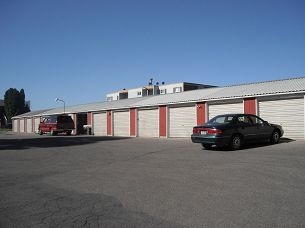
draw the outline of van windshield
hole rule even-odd
[[[69,116],[58,116],[57,118],[57,122],[64,123],[62,122],[66,123],[73,122],[71,117]]]

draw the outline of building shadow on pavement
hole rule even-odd
[[[100,137],[96,136],[43,136],[42,137],[28,138],[18,138],[0,139],[0,150],[19,150],[35,148],[41,148],[60,147],[64,147],[82,145],[91,144],[100,142],[105,141],[119,140],[123,140],[132,139],[129,137],[125,137],[103,136]]]
[[[0,207],[0,227],[12,227],[16,228],[31,227],[97,227],[107,227],[118,228],[122,227],[143,228],[183,228],[180,225],[152,216],[141,211],[133,210],[124,206],[120,200],[114,197],[99,193],[81,193],[54,187],[43,183],[42,179],[46,177],[48,173],[43,173],[38,176],[32,175],[29,173],[24,173],[21,175],[6,175],[1,179],[2,183],[2,188],[0,188],[0,194],[2,197]]]

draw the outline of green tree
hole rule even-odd
[[[19,114],[25,113],[30,111],[30,109],[28,105],[28,104],[25,103],[25,94],[24,89],[21,89],[20,92],[20,107],[22,107],[21,113]]]
[[[14,116],[22,114],[31,110],[29,108],[26,104],[25,106],[25,94],[23,89],[22,88],[19,92],[18,90],[14,88],[11,88],[7,90],[4,96],[4,107],[6,116],[9,123],[11,123],[11,118]]]

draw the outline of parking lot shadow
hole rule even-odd
[[[94,136],[54,136],[49,136],[44,137],[32,138],[0,139],[0,150],[17,150],[28,149],[37,147],[38,148],[61,147],[66,147],[70,146],[90,144],[99,142],[103,141],[116,140],[122,140],[131,139],[128,137],[122,137],[106,136],[102,137]]]

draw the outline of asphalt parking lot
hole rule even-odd
[[[261,227],[305,227],[305,141],[282,140],[281,144],[273,145],[265,144],[251,145],[240,151],[216,150],[203,150],[199,144],[194,144],[188,139],[119,138],[86,136],[50,136],[2,134],[0,136],[0,227],[108,227]]]

